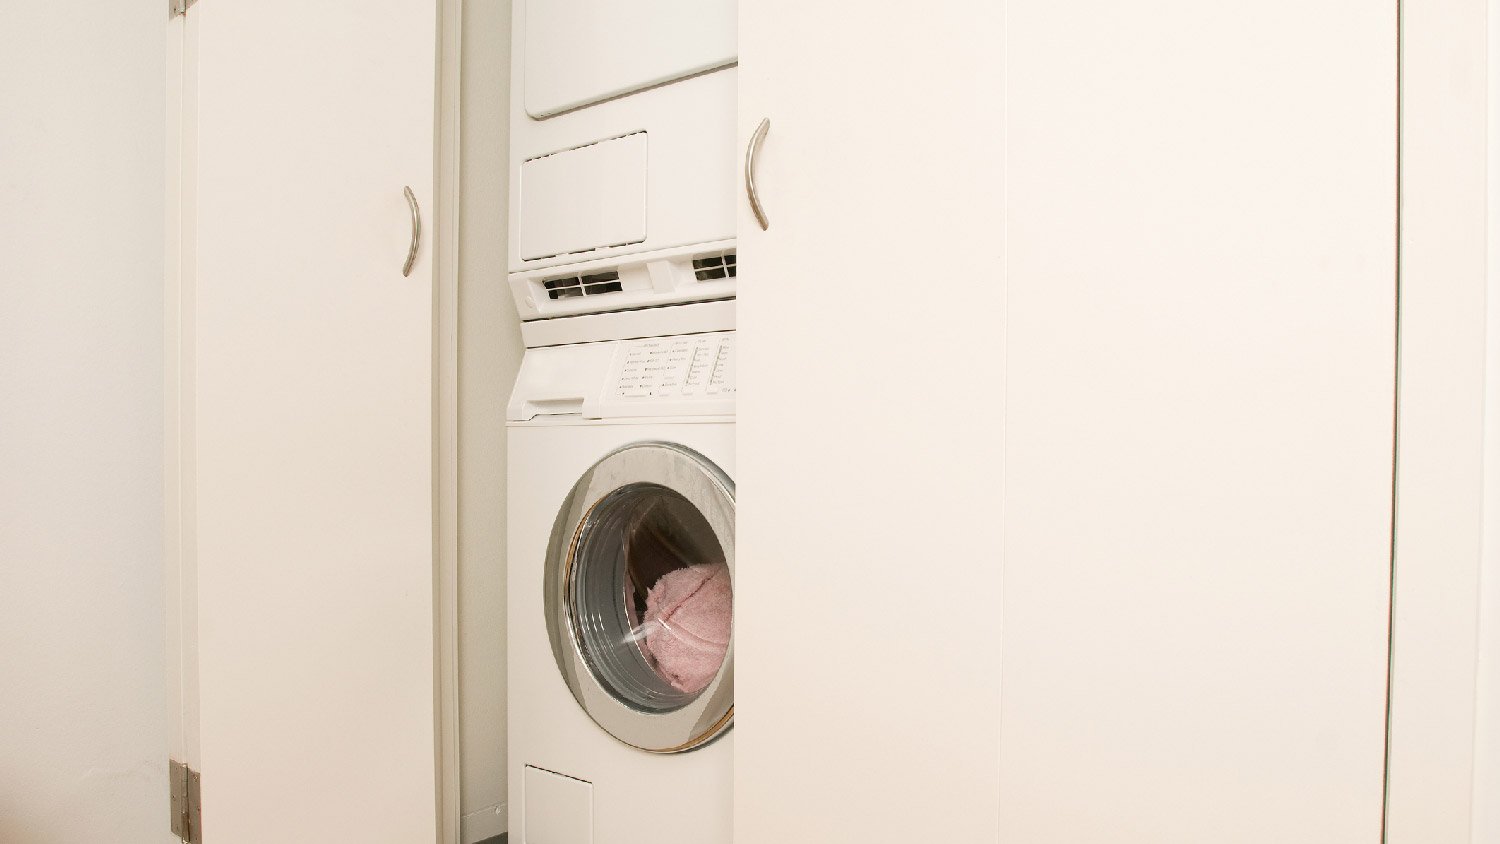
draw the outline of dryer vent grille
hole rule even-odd
[[[703,281],[730,278],[735,278],[737,274],[736,253],[732,251],[716,255],[701,257],[693,259],[693,264],[696,280]]]
[[[623,290],[619,277],[619,273],[615,271],[608,271],[599,273],[559,277],[545,280],[542,283],[550,299],[554,300],[618,292]]]

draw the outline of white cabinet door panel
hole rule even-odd
[[[762,233],[741,200],[740,230],[738,462],[736,612],[736,841],[740,844],[787,842],[983,842],[996,840],[998,712],[1003,282],[1001,57],[994,47],[1004,30],[1002,4],[861,5],[820,0],[741,0],[741,142],[764,116],[771,119],[756,174],[771,228]]]
[[[1100,0],[1011,0],[1008,33],[1006,479],[1001,818],[1009,841],[1374,843],[1381,830],[1388,620],[1395,361],[1396,6],[1351,0],[1210,4],[1171,0],[1125,6]]]
[[[739,541],[744,565],[737,581],[736,841],[1369,842],[1379,838],[1382,796],[1395,364],[1396,8],[1345,0],[1249,5],[1022,0],[925,8],[741,0],[741,139],[771,118],[756,178],[772,225],[764,232],[741,213]]]
[[[401,277],[411,223],[401,188],[409,184],[424,207],[432,208],[435,5],[387,0],[336,0],[311,4],[258,0],[198,3],[188,14],[196,44],[196,207],[196,263],[192,265],[195,415],[200,740],[206,840],[219,844],[307,841],[416,842],[435,838],[433,635],[432,272],[425,246],[409,278]]]

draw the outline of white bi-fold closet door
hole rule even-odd
[[[408,277],[403,275],[414,223],[403,189],[409,186],[431,232],[436,4],[371,0],[212,2],[194,4],[183,23],[182,252],[179,379],[183,617],[183,755],[203,775],[203,838],[213,844],[331,841],[418,842],[436,838],[434,736],[433,415],[434,294],[430,244],[421,244]]]
[[[1381,838],[1390,566],[1396,318],[1397,5],[1321,0],[1238,3],[1021,0],[905,7],[798,0],[741,0],[740,142],[769,117],[755,176],[770,228],[741,213],[739,573],[737,577],[737,841],[1170,842],[1375,842]]]

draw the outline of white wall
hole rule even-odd
[[[0,840],[10,844],[170,841],[167,811],[162,546],[162,383],[166,3],[162,0],[81,0],[64,4],[9,1],[0,6]]]
[[[1500,844],[1500,782],[1500,0],[1488,0],[1488,163],[1487,220],[1488,232],[1487,277],[1487,344],[1485,422],[1485,529],[1480,594],[1480,631],[1476,715],[1476,759],[1473,792],[1472,844]]]
[[[522,352],[518,319],[506,285],[508,112],[511,9],[509,0],[465,0],[463,14],[462,75],[462,174],[459,288],[459,626],[462,833],[466,844],[486,839],[506,830],[505,629],[505,406]]]

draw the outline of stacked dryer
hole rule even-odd
[[[515,0],[511,109],[510,277],[527,349],[509,407],[508,687],[510,836],[513,844],[727,844],[732,839],[731,735],[733,708],[734,432],[735,8],[731,0]]]

